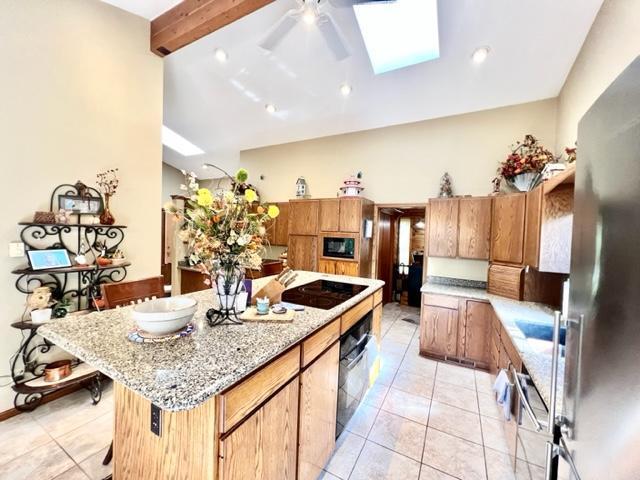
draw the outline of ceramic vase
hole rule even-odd
[[[110,201],[111,195],[105,193],[105,202],[103,212],[101,213],[99,218],[102,225],[113,225],[115,222],[115,218],[112,214],[110,210]]]

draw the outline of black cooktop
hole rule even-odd
[[[348,300],[361,292],[367,288],[367,286],[326,280],[319,280],[284,291],[282,295],[282,301],[326,310],[330,309]]]

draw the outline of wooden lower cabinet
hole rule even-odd
[[[299,382],[297,376],[269,401],[220,442],[220,459],[219,472],[221,480],[292,480],[296,479],[298,406],[299,396]]]
[[[325,273],[338,275],[357,276],[359,275],[359,266],[358,262],[341,261],[333,260],[320,259],[318,263],[318,271],[321,273]]]
[[[373,309],[373,315],[371,331],[375,338],[379,348],[381,345],[381,340],[382,336],[381,331],[382,326],[381,325],[383,313],[383,307],[382,303],[378,303]]]
[[[423,305],[421,315],[420,346],[420,352],[448,357],[457,355],[458,333],[458,310],[429,305]]]
[[[317,269],[317,246],[318,244],[316,236],[298,235],[289,235],[288,254],[287,262],[288,266],[295,270],[316,271]]]
[[[335,342],[333,346],[317,359],[305,370],[300,375],[300,411],[298,465],[298,480],[316,480],[320,475],[324,466],[331,456],[335,445],[338,377],[339,361],[339,343]]]
[[[490,364],[490,336],[492,329],[492,308],[489,303],[471,300],[462,300],[463,304],[464,314],[462,320],[463,324],[460,334],[461,343],[459,344],[458,355],[468,361],[473,361],[477,367],[488,368]]]

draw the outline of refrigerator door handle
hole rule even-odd
[[[561,321],[562,319],[560,311],[554,311],[553,339],[551,374],[550,396],[549,415],[547,427],[547,430],[549,434],[553,435],[556,421],[556,415],[558,370],[560,351],[560,337]]]
[[[521,383],[520,383],[523,376],[517,372],[515,368],[511,365],[510,367],[513,375],[514,380],[514,384],[518,394],[517,396],[521,404],[524,408],[531,421],[534,425],[538,433],[545,429],[547,425],[539,420],[536,415],[527,399],[526,395],[524,393]]]
[[[574,480],[581,480],[578,472],[572,457],[569,452],[564,439],[561,436],[560,441],[561,445],[556,447],[560,456],[566,461],[570,468],[573,474]]]

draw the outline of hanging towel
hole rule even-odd
[[[511,400],[512,386],[507,371],[502,369],[497,376],[493,388],[496,393],[496,399],[498,404],[502,406],[504,414],[505,420],[509,421],[511,418]]]

